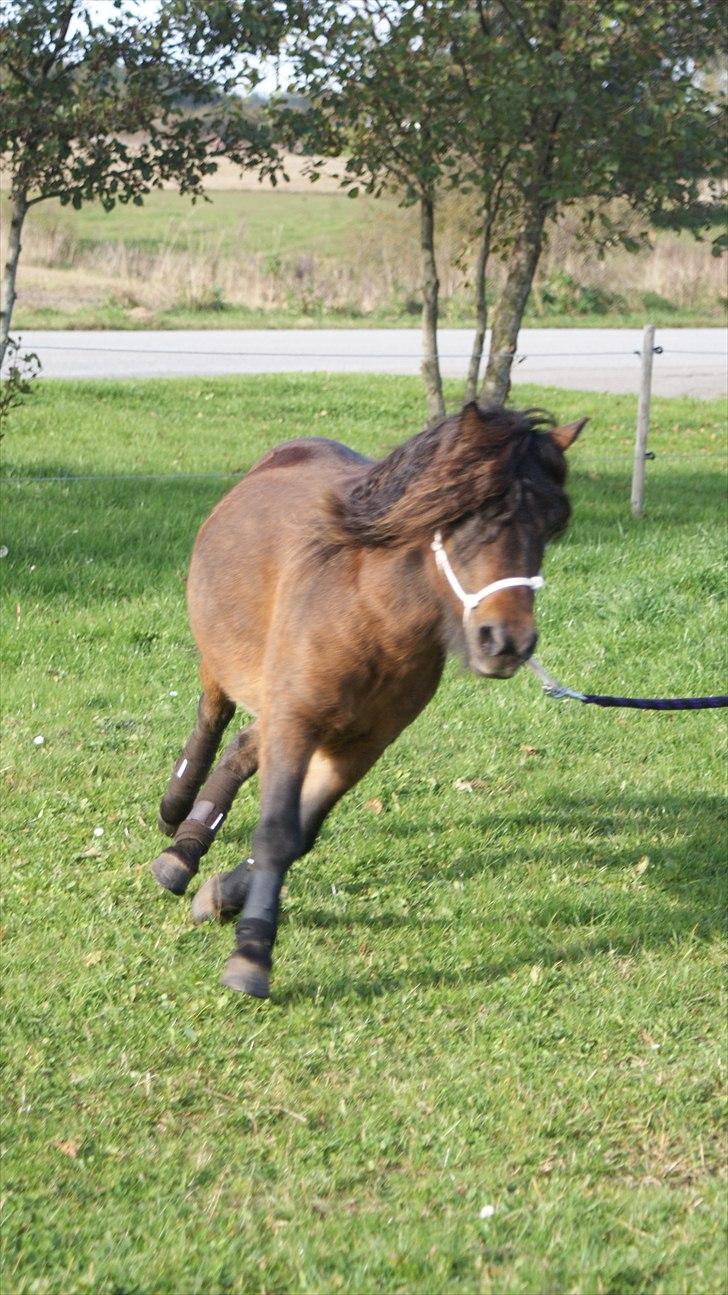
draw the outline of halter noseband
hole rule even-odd
[[[546,584],[542,574],[532,577],[510,577],[494,581],[473,594],[464,591],[453,570],[442,542],[441,532],[438,530],[435,534],[431,547],[435,555],[436,564],[445,577],[456,596],[464,606],[464,623],[470,611],[475,608],[487,597],[502,590],[520,586],[529,588],[534,591],[541,588]]]

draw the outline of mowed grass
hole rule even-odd
[[[724,999],[725,715],[610,712],[544,700],[531,674],[487,685],[452,665],[434,702],[333,814],[314,853],[291,871],[270,1002],[237,998],[217,982],[233,938],[229,928],[191,928],[187,903],[158,890],[146,867],[159,848],[155,807],[192,720],[198,688],[182,593],[193,533],[229,483],[222,479],[143,480],[143,474],[245,470],[269,445],[296,434],[326,434],[378,455],[421,426],[421,390],[416,380],[313,376],[175,382],[45,383],[10,425],[4,458],[10,475],[123,474],[127,479],[3,484],[5,880],[3,961],[5,997],[4,1290],[8,1295],[289,1292],[716,1293],[725,1289]],[[724,430],[718,402],[654,401],[645,521],[632,521],[628,505],[634,400],[520,387],[519,404],[544,403],[564,420],[589,413],[593,420],[572,453],[573,528],[549,554],[539,608],[542,661],[569,683],[596,691],[661,695],[724,692]],[[243,858],[256,817],[257,787],[249,783],[202,870],[204,877]]]

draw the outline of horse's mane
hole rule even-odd
[[[521,498],[520,481],[541,495],[546,512],[550,501],[559,504],[558,512],[568,511],[562,487],[567,473],[564,455],[545,432],[554,424],[542,411],[530,410],[520,413],[501,408],[481,409],[472,402],[459,415],[446,417],[393,450],[386,458],[373,464],[346,492],[332,494],[327,505],[326,540],[336,546],[403,546],[431,538],[434,529],[447,529],[480,509],[494,521],[513,514],[514,494]]]

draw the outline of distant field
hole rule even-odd
[[[249,254],[298,256],[305,254],[341,259],[352,253],[352,241],[368,223],[379,217],[382,206],[367,198],[355,201],[338,194],[322,193],[311,185],[308,191],[215,191],[209,201],[192,202],[169,190],[150,195],[142,209],[118,205],[109,213],[92,204],[78,212],[57,207],[39,207],[31,218],[42,229],[58,227],[83,252],[108,242],[156,254],[176,248],[194,254],[213,252],[232,257]]]
[[[100,480],[3,482],[3,843],[3,1289],[10,1295],[557,1295],[721,1295],[725,1288],[725,712],[667,715],[608,712],[545,700],[530,674],[490,685],[451,665],[435,701],[334,813],[314,852],[291,872],[270,1002],[241,1001],[217,982],[233,937],[229,929],[191,927],[188,902],[158,891],[146,867],[159,848],[155,807],[193,716],[198,680],[183,604],[184,575],[194,531],[228,485],[269,446],[291,435],[322,433],[379,455],[420,427],[419,380],[280,376],[249,379],[44,384],[8,425],[4,470],[9,477],[99,474]],[[628,506],[635,400],[533,387],[518,389],[519,401],[594,420],[572,452],[573,528],[549,554],[539,608],[542,660],[566,681],[598,691],[662,694],[725,691],[725,439],[722,401],[654,400],[645,521],[632,521]],[[246,855],[258,799],[255,782],[245,788],[202,872],[228,868]]]
[[[291,186],[212,189],[210,202],[192,204],[172,191],[154,192],[141,208],[117,206],[110,214],[91,204],[78,212],[47,203],[30,212],[21,264],[15,327],[218,327],[352,323],[411,324],[420,311],[417,217],[414,209],[402,210],[390,199],[348,198],[328,178],[321,187],[310,185],[297,174]],[[661,233],[650,251],[634,256],[614,250],[603,261],[576,244],[568,223],[553,232],[530,302],[528,323],[639,325],[649,319],[659,325],[713,325],[722,318],[723,273],[707,246],[689,238]],[[468,270],[473,222],[468,210],[451,197],[444,208],[440,240],[440,269],[443,319],[451,325],[470,325],[472,317]]]

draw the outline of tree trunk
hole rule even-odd
[[[559,110],[544,133],[538,112],[533,123],[537,128],[535,164],[531,182],[524,191],[524,208],[522,220],[508,268],[505,284],[495,307],[489,355],[481,396],[484,404],[504,404],[510,390],[510,375],[522,318],[542,249],[545,222],[553,207],[554,201],[550,192],[559,127],[562,115]]]
[[[16,295],[15,288],[17,269],[21,248],[21,235],[23,223],[29,206],[26,192],[22,191],[13,198],[7,261],[4,268],[2,284],[2,309],[0,319],[0,366],[2,364],[8,344],[11,318]]]
[[[437,341],[439,280],[437,274],[434,243],[434,203],[431,193],[420,197],[420,232],[423,306],[422,319],[422,354],[421,371],[426,393],[428,418],[433,421],[445,413]]]
[[[543,231],[547,213],[546,204],[538,198],[528,209],[517,238],[509,264],[505,283],[495,308],[488,361],[481,396],[483,404],[504,404],[510,390],[510,375],[522,318],[541,251]]]
[[[489,256],[492,219],[488,218],[484,224],[475,270],[475,330],[465,389],[465,402],[476,401],[480,369],[487,327],[486,270]]]

